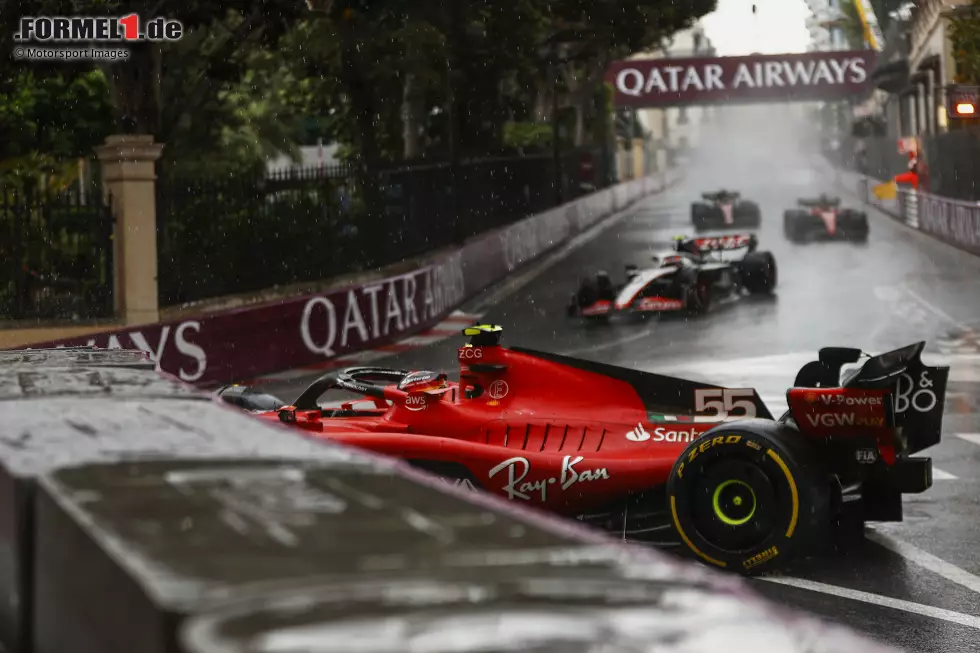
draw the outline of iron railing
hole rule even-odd
[[[113,286],[113,218],[109,203],[97,185],[61,190],[46,189],[36,180],[18,183],[7,182],[0,186],[0,320],[44,319],[73,321],[110,317],[114,314]]]
[[[167,306],[213,297],[255,291],[292,283],[313,281],[392,263],[459,242],[481,232],[506,225],[556,205],[554,161],[549,155],[463,161],[455,167],[442,163],[383,169],[377,182],[383,199],[383,216],[367,217],[352,170],[345,166],[314,167],[274,173],[222,178],[183,178],[162,172],[157,183],[158,199],[160,304]],[[568,202],[582,194],[588,186],[580,176],[580,152],[569,153],[562,162],[563,199]]]

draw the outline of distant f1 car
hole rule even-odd
[[[605,320],[618,311],[636,314],[655,313],[685,310],[694,313],[702,313],[708,310],[715,299],[732,298],[742,293],[763,294],[774,292],[777,282],[777,269],[775,260],[771,252],[757,251],[758,241],[754,235],[725,235],[695,238],[677,238],[673,251],[653,256],[655,265],[644,270],[632,265],[626,266],[626,282],[615,286],[606,272],[600,272],[593,278],[584,280],[566,308],[568,316]]]
[[[823,194],[815,198],[806,198],[798,200],[799,208],[784,211],[784,232],[787,238],[794,242],[805,242],[817,240],[845,240],[859,242],[868,241],[869,225],[866,213],[849,208],[841,208],[841,201],[839,197],[833,197]]]
[[[739,192],[722,189],[716,192],[702,194],[702,198],[707,201],[692,203],[691,209],[692,221],[695,231],[701,231],[734,228],[758,228],[761,223],[761,212],[759,206],[754,202],[742,199]]]
[[[926,367],[919,358],[925,342],[871,358],[856,349],[827,348],[801,370],[787,394],[789,411],[775,420],[755,390],[728,388],[527,349],[500,346],[501,327],[481,324],[462,331],[472,339],[458,351],[459,383],[438,372],[361,367],[323,375],[289,405],[267,395],[239,389],[219,392],[244,409],[255,409],[260,419],[295,427],[313,436],[399,458],[467,489],[487,491],[514,502],[572,516],[631,538],[677,545],[708,563],[747,574],[776,568],[822,541],[840,523],[903,520],[902,493],[920,493],[931,486],[932,459],[912,455],[939,442],[949,367]],[[337,408],[320,407],[320,397],[331,390],[357,394]]]

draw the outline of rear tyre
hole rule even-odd
[[[819,464],[814,445],[801,437],[794,427],[765,420],[746,420],[715,427],[691,443],[676,462],[667,483],[668,504],[674,529],[689,554],[712,565],[744,574],[754,574],[783,566],[794,556],[824,542],[830,526],[831,486],[828,476]]]
[[[753,202],[744,202],[739,205],[739,217],[738,222],[748,228],[759,228],[761,225],[761,211],[758,205]]]
[[[801,221],[795,213],[788,211],[784,215],[784,234],[787,239],[794,243],[799,243],[803,241],[801,225]]]
[[[699,232],[709,229],[708,218],[710,207],[701,203],[694,203],[691,207],[692,224],[695,230]]]
[[[867,242],[869,233],[869,225],[866,213],[861,213],[855,214],[854,241],[856,242],[863,243]]]
[[[740,266],[743,286],[752,294],[771,294],[776,287],[778,280],[777,266],[774,256],[769,252],[751,252],[745,256]]]

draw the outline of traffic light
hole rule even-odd
[[[975,119],[979,116],[978,111],[980,111],[980,86],[952,85],[947,87],[947,114],[950,119],[955,119],[966,120]]]

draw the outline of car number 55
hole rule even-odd
[[[710,389],[696,389],[695,394],[695,411],[700,414],[695,417],[696,422],[718,422],[731,420],[752,418],[756,417],[756,407],[752,399],[755,394],[753,389],[741,389],[714,388]]]

